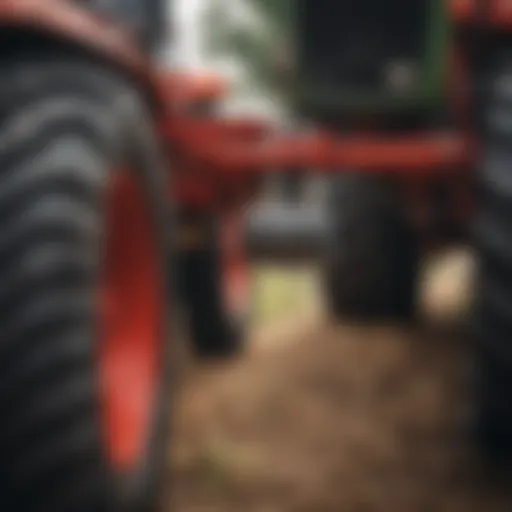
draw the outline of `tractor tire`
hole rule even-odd
[[[242,353],[244,348],[246,319],[230,311],[226,300],[225,287],[225,282],[222,265],[222,257],[218,230],[214,222],[204,222],[203,226],[205,237],[203,244],[199,247],[183,251],[180,257],[180,273],[182,281],[181,285],[185,308],[188,314],[188,331],[194,355],[201,359],[226,359],[234,357]]]
[[[124,76],[83,56],[32,49],[1,65],[0,126],[0,329],[2,333],[0,348],[0,472],[2,509],[24,512],[145,512],[158,510],[168,442],[168,417],[171,367],[166,316],[167,249],[163,167],[151,123],[140,95]]]
[[[350,174],[338,177],[332,185],[327,201],[327,236],[323,267],[324,296],[328,310],[335,319],[358,321],[409,321],[414,317],[415,311],[418,256],[417,252],[418,246],[412,229],[399,209],[399,203],[388,183],[372,176]]]
[[[477,373],[476,430],[477,440],[482,454],[493,466],[508,470],[512,469],[512,313],[512,129],[509,119],[512,114],[512,52],[494,62],[482,91],[481,103],[482,111],[483,151],[481,165],[478,175],[479,193],[479,207],[476,220],[475,240],[478,269],[475,311],[477,356],[476,361]]]

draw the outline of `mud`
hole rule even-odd
[[[471,400],[468,391],[471,378],[471,356],[466,319],[456,303],[466,292],[456,271],[444,270],[442,285],[427,292],[426,308],[450,318],[426,322],[430,327],[403,328],[379,326],[335,326],[321,317],[316,326],[302,329],[299,318],[286,343],[271,350],[254,350],[242,360],[217,366],[192,366],[188,372],[175,416],[175,442],[172,455],[173,509],[177,512],[492,512],[512,511],[512,493],[485,473],[468,435],[468,420],[471,416]]]

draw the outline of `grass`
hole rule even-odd
[[[313,298],[318,295],[317,288],[317,277],[313,268],[274,267],[266,266],[254,268],[253,312],[252,319],[255,326],[267,325],[299,313],[310,304]]]

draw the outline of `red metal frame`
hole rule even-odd
[[[226,206],[227,196],[240,195],[239,202],[249,194],[264,172],[305,167],[324,173],[338,172],[342,169],[355,169],[362,172],[389,173],[418,179],[438,175],[446,175],[468,170],[476,156],[477,143],[470,134],[470,103],[467,92],[464,88],[465,68],[463,60],[454,52],[453,65],[447,92],[457,99],[454,106],[454,114],[460,120],[461,128],[442,131],[427,131],[407,136],[368,132],[356,135],[340,136],[321,130],[315,132],[286,134],[278,131],[273,126],[258,119],[220,119],[196,118],[187,114],[185,109],[171,109],[163,120],[161,132],[170,150],[171,163],[176,171],[173,193],[177,194],[179,202],[187,207],[204,209]],[[168,86],[166,93],[172,96],[176,90]],[[179,100],[169,100],[169,104],[178,104]]]
[[[170,71],[168,72],[159,73],[157,81],[157,86],[160,92],[160,97],[164,99],[167,105],[172,108],[177,108],[185,112],[188,108],[200,103],[209,102],[214,102],[226,94],[228,90],[228,83],[220,77],[215,75],[199,74]]]
[[[222,216],[220,239],[223,288],[225,292],[224,298],[227,309],[234,318],[244,324],[251,310],[252,294],[252,286],[251,271],[245,251],[244,242],[244,234],[245,226],[243,220],[240,215],[230,215]]]
[[[512,29],[512,4],[507,0],[448,0],[453,19],[458,23],[466,25],[478,25],[484,27],[491,27],[508,30]]]
[[[416,179],[438,176],[447,176],[468,170],[475,160],[478,148],[477,141],[465,130],[428,131],[405,136],[379,133],[339,136],[320,130],[315,132],[288,134],[280,133],[259,120],[237,120],[197,119],[184,115],[170,115],[161,130],[171,149],[172,162],[178,162],[174,191],[180,203],[188,207],[203,208],[221,207],[226,205],[225,186],[230,186],[233,192],[239,191],[239,202],[249,195],[265,171],[305,168],[324,173],[336,173],[343,169],[357,170],[361,172],[386,173]]]
[[[444,177],[455,183],[451,176],[471,168],[477,157],[478,141],[473,137],[471,99],[467,85],[467,72],[463,48],[454,46],[447,77],[447,95],[452,98],[452,117],[457,121],[451,130],[433,130],[407,135],[395,135],[383,132],[365,132],[355,135],[337,135],[321,130],[306,133],[284,134],[257,120],[198,119],[181,113],[169,112],[162,128],[163,135],[171,148],[179,152],[180,162],[177,182],[179,201],[189,206],[209,208],[222,197],[219,191],[225,183],[244,182],[272,170],[312,169],[326,174],[348,169],[366,172],[401,175],[411,181],[432,177]],[[477,21],[478,0],[449,0],[454,20],[459,24]],[[512,9],[505,10],[506,1],[495,0],[488,3],[488,22],[501,27],[510,22],[512,28]]]
[[[405,136],[399,135],[377,134],[338,136],[320,130],[315,133],[284,135],[277,133],[255,121],[239,121],[197,120],[185,117],[170,119],[165,131],[170,143],[186,153],[192,161],[209,168],[219,176],[226,175],[232,179],[233,175],[259,173],[264,169],[305,168],[322,168],[322,172],[336,172],[344,168],[375,172],[409,173],[414,172],[422,173],[465,167],[472,160],[474,144],[471,138],[456,130],[434,131]]]
[[[126,33],[102,19],[86,11],[76,3],[56,0],[0,0],[0,27],[10,27],[18,30],[49,35],[81,46],[118,66],[127,70],[145,82],[152,81],[152,72],[150,62],[137,48]]]

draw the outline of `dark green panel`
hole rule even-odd
[[[296,60],[296,79],[293,93],[298,109],[310,112],[328,112],[342,117],[346,115],[397,115],[436,108],[443,104],[445,76],[451,28],[445,0],[357,0],[357,8],[352,0],[295,0],[292,25]],[[382,47],[398,49],[396,62],[400,63],[400,52],[407,54],[409,66],[388,66],[395,74],[388,73],[396,81],[387,83],[376,79],[389,62],[389,55],[383,56]],[[357,81],[351,74],[352,69],[363,77],[366,70],[369,78]],[[358,52],[366,64],[372,62],[363,71],[357,60]],[[407,83],[408,76],[412,77],[406,87],[392,86],[397,83]],[[407,27],[409,11],[416,16]],[[364,31],[364,27],[377,27],[378,29]],[[400,47],[401,40],[409,42]],[[317,15],[323,7],[325,13]],[[415,42],[411,45],[411,32]],[[346,68],[339,65],[347,61]],[[357,16],[350,17],[358,9]],[[422,15],[419,24],[418,11]],[[341,66],[336,74],[336,66]]]

